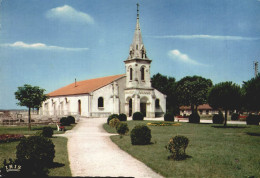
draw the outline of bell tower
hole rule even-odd
[[[137,4],[137,15],[136,26],[135,30],[132,44],[130,46],[128,59],[124,61],[126,69],[126,88],[147,88],[145,89],[151,88],[150,75],[150,65],[152,61],[147,57],[146,50],[144,45],[142,39],[141,31],[139,21],[139,4]]]
[[[139,4],[137,4],[137,13],[136,26],[132,43],[130,46],[128,58],[124,61],[125,65],[126,75],[125,101],[125,110],[127,115],[131,117],[134,112],[140,112],[146,117],[155,117],[155,100],[156,98],[154,89],[151,86],[150,70],[150,66],[152,61],[148,58],[145,47],[143,43],[139,21]]]

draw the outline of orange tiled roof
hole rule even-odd
[[[48,96],[62,96],[71,95],[86,94],[94,91],[102,87],[107,85],[120,78],[126,75],[124,74],[120,74],[122,75],[117,75],[105,77],[100,78],[92,79],[81,81],[76,82],[76,86],[75,88],[75,83],[73,83],[61,88],[49,93]]]
[[[206,110],[206,109],[210,110],[213,108],[208,105],[210,104],[202,104],[204,105],[199,105],[197,109],[200,110]],[[189,106],[182,106],[181,105],[180,110],[191,110],[191,107]]]

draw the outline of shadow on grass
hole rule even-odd
[[[250,135],[251,136],[260,136],[260,133],[247,132],[246,134]]]
[[[48,167],[51,168],[57,168],[65,166],[65,164],[56,162],[54,162]]]
[[[188,122],[186,123],[191,124],[204,125],[211,125],[213,123],[195,123]]]
[[[173,158],[172,154],[171,156],[168,156],[167,158],[168,160],[177,161],[182,161],[188,159],[193,157],[189,155],[184,155],[179,158]]]
[[[212,126],[210,127],[218,128],[222,128],[226,129],[230,128],[235,129],[239,129],[248,128],[244,126]]]

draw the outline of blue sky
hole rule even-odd
[[[123,60],[127,59],[134,32],[136,21],[136,3],[140,3],[140,23],[144,42],[148,57],[153,61],[151,67],[151,75],[158,73],[174,77],[178,80],[187,75],[198,75],[211,79],[215,83],[226,81],[232,81],[240,85],[254,76],[253,61],[260,61],[260,0],[131,0],[43,0],[2,0],[0,10],[0,109],[11,109],[20,108],[15,100],[14,93],[20,85],[29,84],[46,89],[47,93],[74,82],[75,77],[78,81],[93,78],[125,73]]]

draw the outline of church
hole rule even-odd
[[[76,81],[73,83],[56,90],[48,94],[49,98],[43,103],[40,109],[40,113],[45,116],[65,116],[70,115],[88,117],[107,117],[112,114],[119,114],[123,113],[130,117],[135,112],[141,112],[146,117],[153,118],[162,116],[166,111],[166,95],[151,87],[151,82],[150,69],[152,60],[148,58],[146,50],[143,43],[139,21],[139,14],[138,3],[137,5],[137,21],[132,44],[130,45],[129,56],[124,62],[125,66],[125,74],[123,74],[81,81]]]

